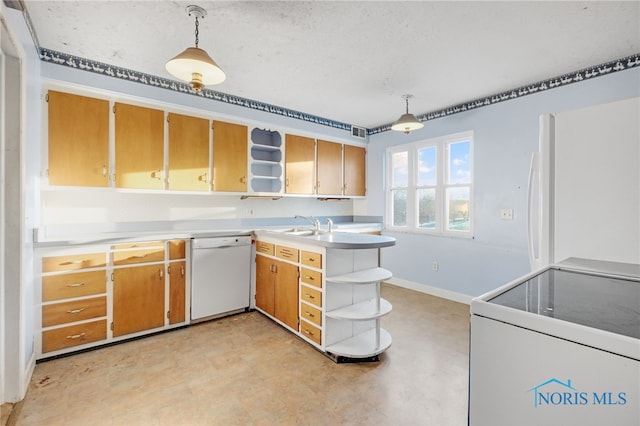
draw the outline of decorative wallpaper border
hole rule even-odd
[[[349,124],[309,114],[281,107],[258,101],[224,93],[205,88],[199,93],[193,91],[187,83],[177,81],[119,67],[43,48],[40,48],[40,59],[43,61],[121,79],[174,91],[188,94],[243,107],[266,112],[347,131],[351,132],[351,125]]]
[[[640,66],[640,53],[630,56],[581,70],[548,79],[535,83],[482,98],[459,104],[435,111],[424,114],[416,115],[417,119],[422,122],[431,120],[478,108],[521,97],[547,90],[556,88],[589,79]],[[375,134],[390,130],[392,123],[366,130],[368,135]]]
[[[351,124],[337,121],[245,98],[204,88],[199,94],[192,90],[188,84],[127,69],[43,48],[39,48],[41,61],[43,61],[151,86],[188,94],[243,107],[266,112],[351,132]],[[521,97],[589,79],[640,66],[640,53],[627,57],[562,75],[503,92],[416,116],[421,121],[427,121]],[[389,131],[392,123],[366,130],[367,135],[371,135]]]

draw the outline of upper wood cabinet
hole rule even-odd
[[[366,148],[348,145],[344,145],[344,170],[343,174],[344,178],[344,190],[343,194],[346,196],[364,196],[366,193]]]
[[[209,120],[172,113],[168,114],[169,139],[168,160],[168,189],[175,190],[198,190],[205,191],[209,189],[209,164],[210,160],[209,143]]]
[[[109,101],[53,91],[48,91],[48,176],[50,185],[105,187],[109,186]]]
[[[342,176],[343,172],[342,151],[343,144],[322,140],[317,140],[317,195],[342,195]]]
[[[314,170],[315,164],[315,140],[312,138],[286,134],[285,139],[285,192],[291,194],[313,194],[315,191],[315,174]]]
[[[213,121],[213,187],[214,191],[238,192],[247,192],[247,176],[248,134],[248,126],[218,121]]]
[[[115,103],[115,186],[121,188],[164,189],[164,111],[120,103]]]

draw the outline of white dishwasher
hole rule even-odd
[[[250,305],[251,281],[251,236],[230,236],[222,237],[194,238],[192,242],[191,309],[191,322],[209,319],[246,310]]]

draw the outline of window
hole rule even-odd
[[[473,183],[472,172],[472,153],[473,135],[471,131],[415,143],[391,147],[387,151],[387,209],[386,226],[390,229],[437,234],[456,235],[470,237],[472,233],[472,187]]]

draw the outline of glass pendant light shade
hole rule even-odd
[[[196,5],[190,5],[186,7],[187,14],[195,17],[195,47],[189,47],[166,63],[166,70],[175,77],[183,81],[188,82],[194,91],[199,92],[207,85],[213,85],[221,83],[226,79],[225,73],[209,55],[205,50],[198,48],[199,40],[199,19],[203,19],[207,13],[204,9]]]
[[[411,131],[419,129],[424,126],[414,115],[409,113],[404,113],[398,120],[392,124],[391,129],[395,131],[402,131],[407,134]]]
[[[406,113],[402,115],[399,119],[392,124],[391,129],[395,131],[401,131],[407,134],[411,131],[419,129],[425,126],[412,114],[408,112],[408,99],[414,96],[408,94],[401,96],[405,99],[406,105]]]
[[[181,80],[189,82],[192,88],[196,91],[200,91],[205,85],[213,85],[221,83],[226,79],[225,73],[207,53],[206,51],[197,47],[189,47],[166,63],[166,68],[169,73]]]

